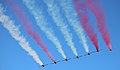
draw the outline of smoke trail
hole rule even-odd
[[[72,41],[72,36],[70,32],[69,31],[71,30],[69,30],[67,25],[64,23],[66,23],[64,19],[62,19],[62,17],[60,13],[60,7],[56,4],[58,3],[53,3],[56,1],[52,0],[43,0],[46,4],[48,6],[48,10],[50,11],[48,11],[50,15],[51,15],[54,20],[54,21],[58,27],[60,27],[61,32],[63,33],[64,37],[66,40],[66,41],[72,50],[75,55],[78,56],[76,49],[74,46],[74,43]]]
[[[87,9],[87,3],[85,2],[81,2],[77,0],[72,1],[74,2],[74,5],[76,9],[77,13],[79,17],[79,19],[81,22],[83,28],[92,42],[96,48],[97,52],[99,49],[98,44],[97,35],[94,31],[93,27],[92,26],[89,22],[90,17]]]
[[[42,13],[42,10],[38,7],[40,6],[37,6],[36,2],[33,0],[28,0],[30,1],[26,0],[23,0],[24,3],[27,7],[34,17],[37,23],[37,24],[42,31],[45,32],[45,33],[49,40],[51,40],[55,45],[57,49],[62,56],[62,57],[66,59],[66,57],[63,50],[62,49],[61,45],[59,41],[56,37],[52,31],[53,30],[46,26],[48,25],[45,25],[49,22],[46,22],[45,18]]]
[[[66,15],[67,19],[68,20],[70,24],[73,28],[77,34],[78,36],[81,41],[81,43],[82,43],[84,48],[87,53],[89,53],[88,44],[87,46],[87,41],[83,32],[83,30],[81,26],[79,24],[78,18],[76,14],[77,14],[72,4],[72,0],[67,1],[69,0],[60,0],[60,4],[64,11]]]
[[[88,4],[90,8],[94,14],[96,18],[97,22],[97,25],[98,29],[102,36],[106,44],[111,51],[112,49],[110,41],[110,37],[108,31],[106,27],[106,19],[104,14],[101,8],[100,7],[99,2],[94,0],[92,2],[91,0],[87,0]],[[95,5],[92,3],[95,2]]]
[[[41,61],[36,53],[30,46],[29,42],[26,41],[25,37],[21,35],[21,33],[19,29],[19,27],[15,26],[13,21],[11,20],[10,19],[8,16],[4,15],[3,11],[4,13],[2,6],[1,8],[1,3],[0,5],[0,21],[3,26],[7,29],[12,37],[17,41],[18,41],[19,45],[27,52],[28,52],[29,55],[33,57],[33,58],[38,64],[43,65],[42,61]]]
[[[25,14],[25,12],[21,9],[19,5],[14,2],[14,0],[9,0],[4,2],[7,4],[9,5],[7,6],[11,6],[10,7],[18,18],[24,26],[24,27],[26,30],[26,31],[35,41],[44,51],[47,55],[52,61],[56,61],[55,60],[48,51],[47,47],[41,42],[43,41],[41,41],[39,36],[38,33],[36,33],[33,29],[31,25],[31,21],[29,19]]]

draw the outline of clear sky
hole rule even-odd
[[[98,53],[93,54],[90,56],[81,57],[81,58],[75,60],[71,60],[67,62],[62,62],[55,65],[49,65],[43,68],[39,67],[39,65],[33,60],[31,56],[28,55],[20,46],[17,41],[14,40],[6,29],[0,24],[0,70],[74,70],[72,69],[76,70],[80,69],[85,70],[120,70],[120,42],[120,31],[119,33],[120,27],[120,5],[120,0],[101,0],[101,5],[104,11],[106,16],[107,26],[110,35],[112,47],[113,47],[113,51],[111,52],[110,52],[102,39],[101,35],[97,32],[98,34],[99,45],[101,49],[103,48],[104,50]],[[11,19],[15,21],[15,25],[20,25],[20,29],[22,32],[22,33],[26,38],[29,42],[31,46],[37,53],[41,59],[45,64],[53,62],[46,56],[46,55],[43,51],[35,42],[25,31],[23,27],[15,15],[10,9],[4,2],[4,0],[0,0],[0,2],[6,9],[6,10],[5,14],[9,16],[10,16]],[[35,30],[40,34],[41,38],[41,39],[48,48],[49,50],[56,60],[63,60],[63,59],[56,49],[55,47],[50,40],[48,40],[44,33],[45,32],[42,32],[36,24],[36,22],[34,18],[31,14],[30,12],[22,2],[22,0],[16,0],[23,9],[27,14],[32,22],[32,25]],[[54,28],[55,34],[57,36],[61,43],[66,55],[68,58],[75,57],[71,50],[67,45],[63,36],[58,27],[57,28],[53,20],[49,14],[48,14],[46,6],[43,2],[42,0],[37,0],[44,10],[45,16],[50,25]],[[85,52],[77,36],[71,26],[69,25],[70,30],[73,35],[73,40],[77,49],[78,54],[81,55],[85,54]],[[87,36],[86,34],[86,36],[90,50],[91,51],[95,50],[94,46],[92,44]],[[91,17],[91,22],[92,20],[95,25],[95,18],[92,14]],[[63,12],[63,18],[66,19]],[[66,22],[68,23],[67,20]]]

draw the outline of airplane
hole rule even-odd
[[[42,65],[42,67],[45,67],[45,65]]]
[[[109,50],[112,51],[112,49]]]
[[[65,59],[65,61],[68,61],[68,59]]]
[[[99,52],[98,48],[97,51],[98,52]]]
[[[76,56],[76,58],[79,58],[79,56]]]
[[[57,64],[56,60],[55,62],[54,60],[54,64]]]
[[[90,55],[90,52],[87,54]]]

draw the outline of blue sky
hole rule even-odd
[[[120,14],[119,15],[120,9],[119,10],[120,3],[119,5],[120,1],[118,0],[101,0],[101,5],[105,13],[107,21],[107,27],[109,30],[111,40],[112,48],[113,46],[113,51],[111,52],[109,52],[107,47],[102,39],[101,35],[98,33],[99,44],[100,48],[102,48],[106,49],[98,53],[96,53],[90,56],[86,56],[79,59],[73,60],[71,60],[67,62],[63,62],[59,63],[56,65],[48,65],[48,66],[44,68],[40,68],[39,66],[20,46],[11,36],[7,30],[0,24],[0,64],[0,70],[42,70],[66,70],[76,70],[80,69],[87,70],[96,70],[94,69],[101,70],[118,70],[120,69],[119,64],[120,66],[120,50],[119,52],[120,46],[120,31],[119,33],[120,27],[119,28],[120,24],[119,18]],[[16,25],[21,25],[19,29],[23,32],[22,33],[30,43],[31,47],[35,50],[41,59],[45,64],[47,63],[51,63],[51,61],[45,54],[42,50],[35,42],[25,31],[23,27],[15,15],[5,3],[4,5],[4,0],[0,0],[0,4],[1,2],[6,9],[5,15],[6,14],[13,20],[14,20]],[[29,11],[22,2],[22,0],[16,0],[21,6],[27,14],[32,21],[32,25],[34,28],[40,35],[43,42],[44,43],[45,43],[49,50],[57,61],[63,59],[56,49],[54,45],[52,44],[50,40],[48,40],[44,33],[45,32],[42,32],[36,24],[36,22],[34,19],[34,18]],[[50,26],[55,29],[54,30],[56,35],[59,39],[61,43],[67,57],[75,57],[71,50],[67,45],[63,36],[58,27],[57,28],[51,17],[47,12],[47,10],[46,6],[43,2],[42,0],[37,0],[44,10],[44,14],[46,18],[49,22]],[[77,49],[78,54],[80,55],[85,54],[85,52],[80,42],[78,42],[79,40],[73,29],[69,26],[74,38],[73,40]],[[86,37],[88,42],[89,48],[90,46],[90,51],[95,50],[95,49],[87,36]],[[91,21],[96,19],[91,15],[92,19]],[[66,19],[64,16],[62,17],[65,19]],[[96,22],[94,21],[93,21],[94,23]]]

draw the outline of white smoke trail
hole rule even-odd
[[[19,27],[15,26],[13,21],[12,20],[11,21],[9,17],[5,15],[2,7],[1,8],[1,3],[0,6],[0,21],[3,26],[7,29],[12,37],[17,41],[18,41],[19,45],[27,52],[29,53],[29,55],[33,57],[33,58],[38,64],[43,65],[42,61],[41,61],[36,53],[30,46],[29,42],[26,41],[25,37],[21,35],[21,33],[19,29]]]
[[[56,2],[55,4],[55,0],[43,0],[46,4],[48,7],[48,11],[50,15],[51,15],[54,20],[54,21],[58,27],[60,27],[61,32],[63,33],[64,37],[65,38],[67,43],[70,47],[75,55],[78,56],[76,49],[74,46],[74,43],[72,41],[72,36],[70,32],[69,33],[70,29],[69,31],[67,24],[66,26],[66,23],[64,19],[63,20],[61,14],[60,13],[60,9],[58,5],[57,4]]]
[[[62,57],[66,59],[66,57],[63,50],[62,49],[61,45],[59,41],[56,37],[51,29],[52,28],[47,27],[47,25],[45,24],[49,23],[45,21],[45,17],[43,16],[42,11],[39,7],[38,5],[37,7],[35,0],[23,0],[24,3],[29,10],[31,12],[35,19],[37,23],[37,24],[42,31],[45,32],[45,33],[49,40],[51,40],[55,45],[57,49],[60,53],[62,56]]]
[[[68,21],[70,22],[70,24],[73,28],[77,34],[82,43],[84,48],[87,53],[89,53],[88,44],[87,46],[87,41],[83,32],[83,30],[80,24],[78,19],[77,14],[72,4],[72,0],[57,0],[59,1],[61,6],[65,13]]]

